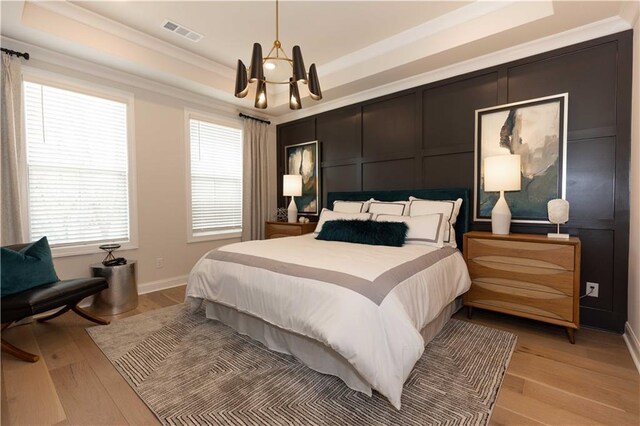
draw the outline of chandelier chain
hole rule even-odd
[[[276,43],[277,41],[279,45],[280,44],[279,41],[279,0],[276,0]],[[276,49],[276,55],[278,55],[278,51]]]

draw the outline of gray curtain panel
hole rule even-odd
[[[0,195],[1,201],[1,218],[0,241],[2,246],[26,241],[25,227],[23,222],[24,212],[21,176],[21,162],[24,158],[22,150],[22,81],[20,60],[3,53],[2,58],[0,97],[1,132],[0,151],[1,163],[0,167],[1,183]]]
[[[268,218],[268,162],[268,143],[267,138],[268,124],[251,119],[244,119],[243,132],[243,220],[242,241],[264,239],[264,228],[265,222]]]

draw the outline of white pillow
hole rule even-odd
[[[444,241],[445,244],[453,247],[457,247],[454,227],[463,201],[460,197],[456,201],[450,200],[426,200],[413,197],[409,197],[409,216],[419,216],[427,214],[443,213],[449,222],[449,229],[445,232]]]
[[[320,215],[317,226],[316,227],[314,233],[318,234],[321,230],[324,223],[331,220],[361,220],[365,221],[370,219],[371,215],[368,213],[353,213],[335,212],[331,210],[323,208]]]
[[[369,201],[346,201],[336,200],[333,204],[333,212],[350,213],[364,213],[368,212],[369,206]]]
[[[384,222],[403,222],[407,224],[408,228],[407,236],[405,240],[407,244],[415,244],[426,245],[441,248],[444,246],[444,238],[445,232],[449,226],[445,216],[441,213],[433,214],[409,217],[396,215],[378,215],[375,221]]]
[[[368,202],[370,202],[368,211],[373,215],[379,214],[390,215],[396,215],[400,216],[404,215],[408,215],[408,201],[398,201],[388,202],[372,199]]]

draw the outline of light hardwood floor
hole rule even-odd
[[[569,344],[562,328],[499,314],[475,310],[473,322],[510,331],[518,335],[518,344],[510,363],[492,418],[492,425],[586,425],[591,424],[640,425],[640,378],[621,336],[588,329],[578,330],[576,345]],[[18,326],[6,331],[5,337],[20,347],[42,355],[41,361],[32,365],[2,354],[1,411],[1,425],[77,424],[82,425],[158,424],[155,417],[111,365],[84,330],[92,324],[71,313],[66,314],[48,323]],[[184,295],[184,286],[140,296],[139,308],[114,318],[118,319],[182,302]],[[460,311],[455,318],[467,320]]]

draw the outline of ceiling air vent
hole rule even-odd
[[[177,34],[190,40],[194,42],[198,42],[203,36],[200,34],[170,20],[166,20],[163,25],[163,28],[169,31]]]

